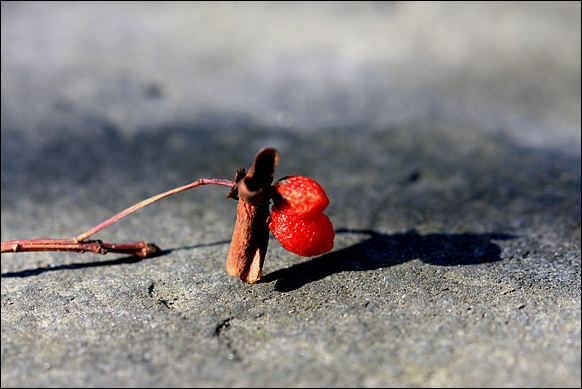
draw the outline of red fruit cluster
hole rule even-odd
[[[281,179],[274,184],[272,196],[276,206],[278,208],[287,215],[295,216],[301,218],[308,218],[311,216],[322,213],[325,208],[329,205],[329,200],[323,188],[316,182],[308,177],[298,176],[289,176]]]
[[[322,211],[329,205],[329,200],[325,192],[318,183],[308,177],[298,176],[290,176],[279,180],[272,188],[272,197],[275,203],[272,208],[269,228],[274,235],[287,250],[302,256],[311,256],[320,255],[328,252],[333,248],[335,233],[332,223]]]

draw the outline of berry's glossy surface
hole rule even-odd
[[[316,182],[308,177],[300,176],[289,176],[281,179],[274,184],[272,188],[272,196],[275,204],[278,209],[285,214],[301,218],[309,218],[322,212],[329,204],[329,200],[323,188]]]
[[[308,218],[299,218],[285,213],[275,206],[273,206],[271,212],[271,220],[269,224],[269,228],[273,234],[287,250],[299,255],[309,257],[323,254],[328,252],[333,248],[335,233],[333,226],[328,216],[320,212],[313,216]]]

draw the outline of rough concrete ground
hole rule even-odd
[[[261,283],[249,286],[227,275],[224,266],[235,218],[235,201],[224,199],[226,188],[202,187],[162,200],[101,231],[96,237],[108,242],[151,241],[167,250],[160,257],[142,260],[128,256],[61,253],[2,254],[2,387],[31,386],[496,386],[580,387],[580,249],[581,245],[580,74],[580,3],[342,3],[288,4],[226,3],[2,3],[1,202],[2,239],[71,238],[142,199],[202,177],[231,178],[238,167],[249,167],[256,152],[263,146],[275,146],[282,154],[276,177],[298,173],[316,179],[332,199],[327,212],[336,227],[335,250],[320,257],[304,258],[291,254],[272,238]]]

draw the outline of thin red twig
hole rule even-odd
[[[100,254],[105,254],[109,252],[122,253],[139,256],[143,258],[155,255],[161,251],[156,245],[144,242],[124,244],[116,243],[104,243],[98,240],[84,241],[90,236],[113,223],[137,210],[146,206],[160,199],[198,186],[207,185],[217,185],[230,187],[234,187],[235,181],[220,179],[211,179],[201,178],[194,182],[157,195],[142,201],[132,206],[94,227],[88,231],[72,239],[43,239],[21,240],[6,241],[1,243],[1,253],[15,252],[50,251],[69,251],[82,253],[87,251]]]
[[[211,179],[201,178],[194,182],[157,195],[142,201],[130,207],[118,214],[112,217],[75,238],[73,238],[80,242],[104,228],[139,209],[144,207],[162,198],[199,186],[211,184],[231,187],[236,184],[234,181],[222,179]]]

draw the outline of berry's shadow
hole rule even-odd
[[[343,249],[326,254],[296,265],[267,274],[261,278],[260,283],[276,281],[275,290],[282,292],[295,290],[307,284],[344,271],[362,271],[379,269],[401,264],[414,259],[418,259],[434,265],[443,266],[472,265],[500,261],[501,248],[492,240],[504,240],[516,238],[510,234],[490,233],[436,234],[420,235],[414,230],[404,233],[386,235],[370,230],[360,230],[338,229],[335,234],[350,233],[365,234],[369,236],[366,240]]]
[[[506,240],[516,238],[512,235],[496,233],[473,234],[469,233],[459,234],[437,234],[421,235],[413,230],[405,233],[388,235],[369,230],[338,229],[335,234],[352,233],[369,235],[367,239],[354,245],[309,260],[265,275],[258,282],[263,283],[276,281],[275,290],[282,292],[294,291],[307,284],[324,278],[330,275],[346,271],[362,271],[379,269],[401,264],[414,259],[441,266],[470,265],[500,261],[501,249],[492,240]],[[121,258],[85,263],[66,264],[52,267],[32,269],[15,272],[3,273],[1,278],[24,277],[35,276],[45,272],[129,264],[140,262],[145,259],[134,256],[126,256]],[[228,241],[216,242],[164,250],[158,255],[163,256],[174,251],[187,250],[230,243]]]

